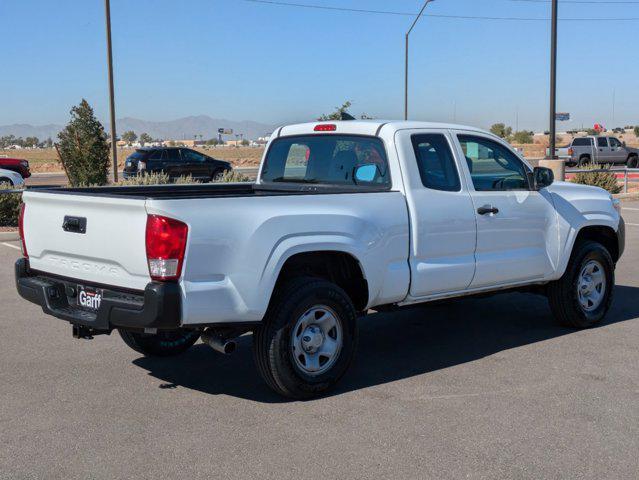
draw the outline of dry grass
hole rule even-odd
[[[230,162],[234,167],[255,166],[259,165],[264,149],[260,148],[242,147],[238,148],[228,147],[220,147],[207,149],[196,148],[195,150],[199,151],[214,158]],[[18,150],[0,150],[0,156],[5,155],[9,157],[24,159],[30,162],[31,172],[58,172],[62,171],[55,149],[50,149]],[[121,169],[124,165],[124,160],[136,150],[132,148],[118,148],[118,163]]]

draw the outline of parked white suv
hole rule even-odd
[[[558,323],[577,328],[592,327],[604,318],[612,298],[615,265],[624,250],[624,224],[617,205],[606,191],[598,188],[553,181],[551,170],[531,167],[500,138],[472,127],[414,122],[346,121],[303,124],[278,128],[270,139],[255,184],[179,185],[140,187],[66,188],[25,192],[21,227],[24,255],[16,264],[17,289],[23,297],[42,306],[44,312],[71,322],[76,336],[84,337],[118,330],[128,346],[146,355],[172,355],[184,351],[200,338],[220,352],[231,352],[235,337],[252,330],[256,365],[268,385],[284,396],[304,399],[325,392],[343,376],[352,360],[357,344],[357,319],[372,309],[388,309],[449,298],[515,289],[546,293]]]

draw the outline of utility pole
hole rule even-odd
[[[426,7],[430,3],[435,0],[426,0],[420,11],[407,32],[405,36],[405,86],[404,119],[408,121],[408,71],[409,49],[409,36]]]
[[[555,148],[556,148],[556,84],[557,50],[557,34],[558,12],[558,0],[552,0],[551,40],[551,49],[550,88],[550,146],[550,159],[553,160],[557,159]]]
[[[111,136],[111,143],[113,166],[113,172],[114,182],[118,181],[117,141],[115,113],[114,90],[113,69],[112,60],[112,50],[111,29],[110,6],[110,0],[105,0],[106,29],[107,41],[107,52],[108,74],[109,90],[110,112]]]

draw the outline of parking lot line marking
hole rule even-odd
[[[626,225],[633,226],[639,226],[639,224],[633,223],[626,223]]]
[[[635,211],[639,211],[639,208],[635,208],[625,207],[625,209],[622,205],[623,210]]]
[[[22,249],[18,246],[14,245],[4,242],[2,242],[2,246],[3,244],[4,246],[18,250],[20,250]]]

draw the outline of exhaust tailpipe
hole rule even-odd
[[[225,338],[219,335],[214,331],[207,329],[201,336],[202,341],[208,345],[216,351],[225,355],[228,355],[232,353],[236,350],[237,344],[235,340],[231,339]]]

